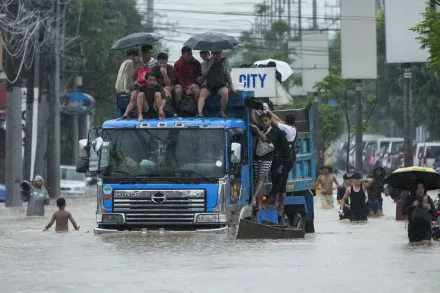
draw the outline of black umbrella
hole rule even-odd
[[[207,32],[206,33],[196,34],[189,39],[183,44],[194,50],[209,51],[218,51],[223,50],[234,49],[237,44],[238,46],[238,41],[234,37],[223,34],[225,33]]]
[[[139,32],[140,33],[134,33],[124,37],[114,42],[114,43],[111,49],[114,50],[120,50],[129,48],[139,46],[146,44],[150,44],[155,42],[163,38],[163,36],[161,36],[155,33]]]
[[[402,190],[410,191],[415,189],[418,182],[423,182],[427,190],[433,190],[440,189],[440,174],[431,168],[417,167],[415,166],[413,167],[400,168],[396,170],[385,179],[385,183],[397,189]]]

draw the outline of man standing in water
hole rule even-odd
[[[335,183],[337,188],[338,186],[339,188],[339,184],[336,178],[332,173],[332,168],[329,166],[324,166],[322,169],[322,174],[318,176],[316,184],[316,189],[320,183],[321,185],[321,200],[322,208],[333,208],[334,204],[333,191],[333,183]]]
[[[383,216],[383,207],[382,209],[383,202],[382,193],[384,189],[385,170],[379,165],[373,170],[373,174],[368,177],[373,179],[372,183],[368,189],[369,198],[367,203],[368,211],[368,217],[379,217]]]
[[[344,197],[342,199],[341,203],[341,207],[344,207],[349,197],[350,203],[350,221],[367,221],[367,205],[366,203],[368,198],[365,189],[369,187],[373,181],[371,178],[363,179],[359,173],[355,173],[353,176],[353,185],[345,191]]]
[[[34,180],[33,186],[29,194],[26,194],[26,196],[22,196],[22,200],[28,203],[27,216],[44,216],[45,212],[44,206],[49,204],[50,200],[49,195],[47,191],[44,186],[44,180],[41,176],[37,175]]]
[[[351,174],[347,173],[343,175],[344,184],[341,186],[337,188],[337,201],[340,206],[342,204],[341,203],[347,189],[351,187],[352,183],[352,181]],[[340,207],[340,211],[342,211],[342,214],[340,214],[340,220],[347,218],[348,218],[349,214],[349,201],[347,200],[345,204],[345,205]]]

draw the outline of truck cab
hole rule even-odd
[[[222,230],[239,223],[240,219],[248,218],[251,210],[250,203],[253,190],[253,176],[252,167],[254,140],[250,130],[250,119],[245,104],[245,99],[252,99],[252,92],[230,93],[227,112],[229,118],[216,118],[219,108],[219,98],[214,96],[207,99],[205,108],[206,116],[185,118],[177,117],[162,119],[145,119],[140,123],[136,119],[120,120],[116,119],[105,121],[101,127],[90,129],[88,138],[80,141],[80,156],[77,166],[77,172],[96,171],[98,175],[97,192],[96,233],[111,232],[128,230],[132,231],[165,229],[166,230],[205,231]],[[315,163],[311,133],[312,121],[311,110],[307,109],[294,110],[297,117],[297,124],[300,152],[297,157],[296,165],[291,172],[287,187],[288,197],[285,202],[285,213],[291,224],[301,225],[304,230],[313,231],[313,189],[315,177]],[[260,212],[260,222],[275,211]],[[270,182],[266,182],[264,191],[267,195],[271,186]],[[89,165],[91,158],[98,158],[98,164]],[[288,111],[281,111],[276,114],[282,116]]]

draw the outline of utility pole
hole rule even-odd
[[[282,18],[282,0],[278,0],[278,20],[281,20]]]
[[[362,80],[356,80],[356,87],[355,89],[357,93],[356,106],[356,123],[355,142],[356,140],[355,149],[355,164],[357,172],[363,174],[363,148],[362,150],[363,142],[363,128],[362,105]]]
[[[412,129],[413,124],[412,109],[412,99],[411,80],[412,76],[411,69],[411,65],[412,64],[408,63],[403,64],[404,74],[403,94],[404,116],[404,166],[407,167],[413,166],[413,152]]]
[[[287,21],[288,23],[288,37],[290,41],[292,37],[292,35],[291,30],[292,32],[291,19],[291,1],[293,0],[287,0],[288,8],[288,17]]]
[[[78,160],[78,151],[79,131],[79,122],[80,114],[74,113],[72,115],[72,162],[71,160],[72,165],[76,165],[76,161]],[[77,76],[75,80],[74,89],[74,91],[78,91],[78,87],[82,86],[82,78],[81,76]],[[81,137],[82,140],[85,137]]]
[[[301,0],[298,0],[298,33],[299,41],[302,41],[302,4]]]
[[[56,0],[56,16],[55,39],[54,46],[55,64],[55,68],[53,76],[54,78],[54,92],[51,94],[50,111],[49,117],[51,117],[49,124],[51,124],[49,137],[48,152],[48,168],[47,172],[48,188],[49,195],[52,197],[57,197],[60,193],[60,111],[59,107],[60,85],[60,73],[61,65],[60,61],[61,47],[61,5],[60,0]]]
[[[146,20],[149,33],[154,31],[154,0],[147,0],[147,9]]]
[[[313,0],[313,28],[315,31],[318,27],[317,18],[317,0]]]
[[[6,193],[7,195],[5,203],[6,207],[19,207],[23,205],[20,197],[20,184],[22,180],[22,117],[21,109],[22,93],[20,87],[10,87],[7,93],[7,103],[6,134],[6,171]]]

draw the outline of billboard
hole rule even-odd
[[[386,59],[387,63],[414,63],[427,62],[429,55],[428,51],[420,49],[421,45],[419,41],[415,39],[419,36],[416,32],[411,31],[410,29],[423,21],[423,14],[426,8],[426,0],[385,0],[385,20],[386,54]]]
[[[341,0],[341,19],[340,23],[341,33],[341,51],[342,79],[377,79],[377,49],[376,26],[376,4],[375,0]]]
[[[313,88],[316,82],[320,81],[328,75],[329,61],[329,40],[328,31],[321,31],[307,31],[302,34],[302,45],[301,49],[303,73],[302,81],[303,83],[303,93],[316,91]]]
[[[276,97],[276,87],[275,68],[261,67],[256,67],[254,68],[232,68],[231,76],[233,84],[243,84],[244,90],[247,91],[254,91],[254,97]]]

